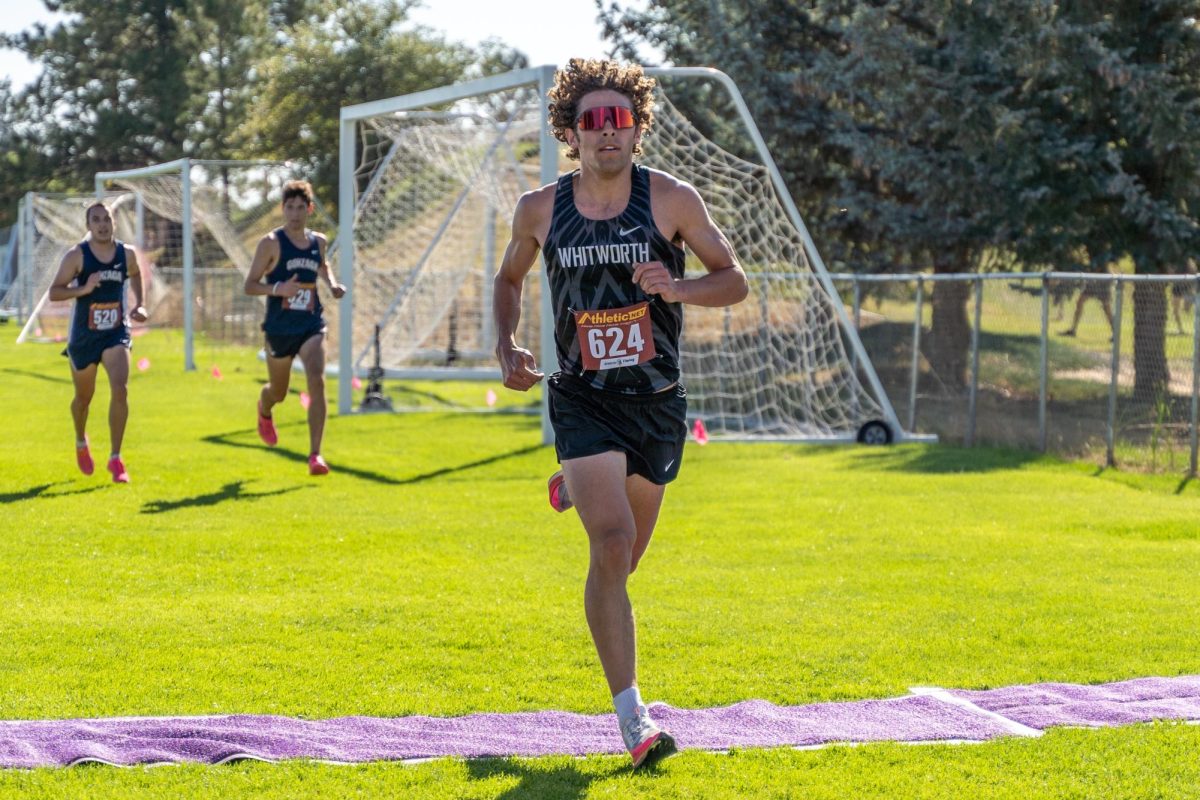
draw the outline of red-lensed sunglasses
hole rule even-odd
[[[621,106],[602,106],[589,109],[581,113],[577,118],[576,123],[580,130],[602,130],[607,122],[612,121],[614,129],[626,129],[634,127],[635,121],[632,109]]]

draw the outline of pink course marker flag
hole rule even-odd
[[[213,366],[211,372],[212,377],[218,380],[223,380],[223,375],[218,366]]]
[[[697,419],[694,424],[692,432],[695,441],[700,445],[705,445],[708,441],[708,436],[703,420]]]
[[[144,371],[150,368],[150,360],[146,357],[141,357],[137,363],[137,366],[140,371]]]
[[[299,401],[303,409],[308,409],[311,403],[311,398],[307,392],[301,392],[299,397]]]
[[[497,400],[497,396],[494,390],[490,389],[489,388],[485,396],[485,400],[488,407],[493,407]]]
[[[351,383],[353,390],[359,390],[362,386],[362,382],[357,376],[353,376]]]

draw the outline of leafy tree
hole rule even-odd
[[[476,56],[465,46],[449,43],[428,31],[401,29],[412,3],[393,0],[361,1],[338,4],[327,17],[307,18],[286,32],[285,40],[256,67],[256,107],[240,130],[249,153],[306,162],[309,175],[323,201],[332,208],[336,201],[340,110],[343,106],[394,96],[451,83],[463,78]]]
[[[1128,255],[1142,272],[1176,271],[1196,245],[1200,118],[1197,113],[1200,4],[1192,0],[1134,0],[1059,3],[1000,0],[984,3],[901,0],[774,0],[749,6],[724,0],[651,0],[643,11],[601,7],[607,31],[628,58],[640,41],[658,47],[675,64],[717,64],[737,80],[829,262],[864,272],[930,266],[938,273],[976,269],[993,257],[1015,256],[1032,268],[1095,269]],[[1160,288],[1140,285],[1134,293],[1137,390],[1146,397],[1158,393],[1168,380],[1164,350],[1165,296]],[[966,285],[939,284],[935,290],[931,362],[945,381],[960,383],[966,371]]]
[[[40,23],[28,31],[7,37],[4,44],[20,49],[44,69],[25,94],[31,137],[38,141],[47,162],[55,165],[55,176],[79,186],[88,186],[95,171],[180,157],[187,129],[183,122],[191,94],[186,77],[192,53],[187,42],[188,0],[111,0],[100,5],[82,0],[55,0],[46,6],[71,16],[50,28]]]
[[[1186,258],[1200,250],[1200,59],[1200,4],[1191,0],[1123,0],[1119,2],[1074,2],[1046,7],[1041,35],[1020,40],[1011,56],[1019,66],[1007,123],[998,132],[997,141],[1012,162],[1016,191],[1009,194],[1006,215],[1012,233],[1011,246],[1022,258],[1062,263],[1073,257],[1092,270],[1128,257],[1139,274],[1182,273]],[[1162,284],[1138,284],[1133,290],[1135,397],[1151,403],[1166,391],[1170,377],[1165,351],[1167,300]]]
[[[827,1],[806,3],[778,0],[750,6],[723,0],[654,0],[641,12],[608,8],[605,27],[627,54],[637,38],[661,49],[674,64],[717,64],[737,81],[829,265],[871,272],[931,267],[939,273],[975,269],[993,241],[990,195],[996,182],[980,152],[991,153],[992,105],[1003,84],[1002,66],[981,53],[993,34],[977,4]],[[938,283],[934,291],[930,361],[945,383],[961,385],[965,381],[967,358],[966,284]]]

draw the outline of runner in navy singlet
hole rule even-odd
[[[637,683],[635,628],[626,584],[650,542],[667,483],[677,476],[686,436],[686,395],[680,380],[679,347],[683,305],[724,306],[740,302],[748,292],[746,276],[693,186],[668,174],[633,164],[641,137],[651,126],[654,81],[639,68],[608,61],[574,59],[556,75],[549,108],[550,125],[580,169],[521,197],[514,215],[511,239],[494,283],[494,309],[498,338],[497,353],[506,387],[524,392],[543,379],[531,352],[515,342],[524,280],[541,250],[551,289],[558,371],[546,381],[557,455],[563,469],[549,480],[551,505],[559,512],[574,506],[590,539],[590,565],[585,590],[586,616],[635,769],[674,752],[674,741],[651,720]],[[706,271],[697,277],[684,277],[684,245],[690,248]]]
[[[106,466],[116,483],[129,483],[129,476],[121,456],[121,448],[128,417],[128,385],[131,342],[129,319],[143,323],[149,316],[143,305],[143,286],[134,248],[114,238],[112,217],[106,205],[97,201],[84,210],[89,235],[64,255],[49,291],[51,301],[75,300],[67,347],[64,353],[70,361],[75,394],[71,407],[76,436],[76,458],[79,469],[86,475],[92,474],[94,467],[86,433],[90,403],[94,395],[98,366],[102,363],[108,375],[111,390],[109,416],[111,454]],[[131,288],[134,296],[133,308],[127,306],[127,288]]]
[[[259,435],[266,444],[274,446],[279,439],[272,418],[272,407],[286,399],[293,360],[298,356],[304,366],[310,403],[307,414],[310,440],[308,467],[311,475],[325,475],[330,470],[320,453],[326,417],[325,380],[325,325],[317,286],[318,278],[325,279],[334,298],[341,298],[346,289],[332,277],[326,258],[327,241],[325,235],[307,230],[307,221],[314,208],[312,186],[306,181],[289,181],[284,188],[282,205],[285,225],[260,239],[244,288],[247,294],[267,297],[267,308],[263,325],[269,380],[260,393],[257,422]]]

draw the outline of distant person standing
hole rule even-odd
[[[71,411],[75,429],[77,465],[83,474],[91,475],[95,469],[85,429],[99,365],[103,364],[110,383],[109,423],[111,446],[107,467],[115,483],[128,483],[130,478],[122,458],[121,450],[129,412],[128,403],[131,339],[129,321],[145,322],[149,315],[143,305],[143,286],[134,248],[114,238],[112,214],[102,202],[95,202],[85,209],[87,236],[64,255],[49,291],[51,301],[75,300],[65,354],[69,359],[74,387]],[[134,304],[132,310],[127,307],[127,287],[132,289]]]
[[[1107,279],[1084,279],[1080,294],[1077,299],[1071,325],[1067,330],[1062,331],[1059,335],[1071,337],[1076,336],[1078,327],[1082,317],[1086,301],[1093,298],[1099,302],[1107,320],[1111,333],[1115,335],[1114,320],[1112,305],[1113,289],[1115,281]]]
[[[1172,313],[1175,321],[1177,333],[1181,334],[1185,332],[1181,317],[1181,310],[1186,309],[1190,310],[1195,303],[1197,286],[1196,277],[1198,271],[1196,261],[1189,258],[1186,262],[1183,274],[1190,277],[1189,281],[1172,283],[1170,292]]]
[[[327,240],[323,234],[308,230],[307,223],[314,208],[312,186],[306,181],[288,181],[283,190],[282,208],[285,224],[260,240],[243,288],[248,295],[267,296],[266,316],[262,327],[265,334],[268,380],[261,390],[257,410],[257,428],[261,439],[269,446],[277,445],[278,437],[272,414],[273,407],[286,399],[293,361],[298,355],[305,369],[309,397],[308,420],[310,442],[308,466],[310,475],[326,475],[330,469],[320,453],[327,413],[325,390],[325,324],[317,287],[318,278],[325,279],[335,299],[344,296],[345,288],[332,277],[326,258]]]

